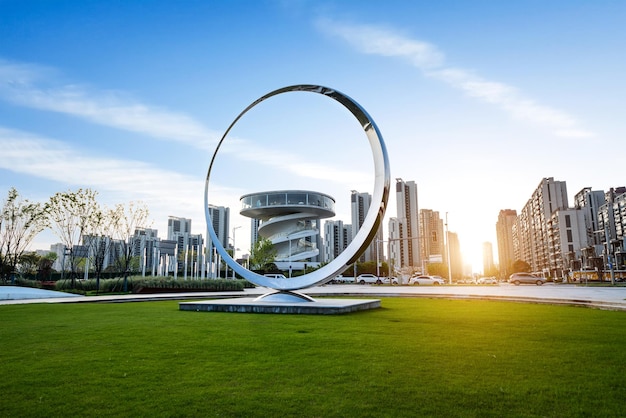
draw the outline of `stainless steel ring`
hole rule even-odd
[[[230,125],[220,140],[213,155],[206,177],[204,200],[205,217],[207,222],[207,229],[213,244],[224,261],[239,275],[254,284],[282,291],[296,290],[323,284],[340,274],[356,261],[373,240],[383,219],[387,205],[390,188],[390,169],[386,148],[380,131],[371,117],[358,103],[346,95],[331,88],[315,85],[294,85],[275,90],[259,98],[241,112]],[[349,245],[341,254],[328,264],[319,269],[304,275],[287,279],[269,278],[246,269],[232,258],[221,244],[213,227],[209,211],[209,186],[211,171],[220,147],[235,124],[251,109],[263,101],[277,95],[290,92],[310,92],[324,95],[340,103],[359,121],[368,139],[373,154],[375,177],[373,196],[371,205],[360,229]]]

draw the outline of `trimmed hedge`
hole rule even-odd
[[[141,292],[145,293],[153,289],[158,293],[158,289],[175,291],[179,290],[198,291],[240,291],[246,288],[254,287],[250,283],[244,280],[215,279],[193,280],[174,279],[171,277],[153,277],[131,276],[127,278],[127,290],[134,293]],[[74,280],[73,286],[71,280],[60,280],[56,282],[55,290],[60,291],[71,291],[71,290],[83,292],[98,291],[104,293],[122,292],[124,289],[124,279],[120,277],[112,279],[101,279],[99,291],[97,287],[96,279],[80,280]]]

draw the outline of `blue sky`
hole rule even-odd
[[[521,209],[544,176],[567,182],[570,199],[584,186],[602,190],[623,185],[623,160],[626,132],[626,56],[626,1],[308,1],[61,1],[0,0],[0,193],[14,187],[29,200],[44,201],[55,192],[87,187],[97,190],[103,205],[143,200],[149,207],[153,226],[165,238],[167,215],[192,218],[194,232],[204,232],[203,197],[204,179],[216,143],[234,118],[255,99],[278,88],[294,84],[319,84],[337,89],[359,102],[377,122],[388,148],[392,178],[417,181],[420,207],[448,213],[450,230],[458,234],[466,259],[479,267],[483,241],[495,243],[495,225],[500,209]],[[283,188],[302,188],[325,192],[337,198],[337,218],[349,222],[348,202],[350,190],[371,191],[371,153],[355,122],[339,105],[304,92],[277,96],[258,106],[238,123],[220,152],[210,187],[218,205],[230,206],[237,215],[241,194]],[[246,251],[248,220],[234,216],[237,246]],[[44,249],[58,239],[43,233],[33,246]],[[395,216],[395,200],[392,194],[388,215]]]

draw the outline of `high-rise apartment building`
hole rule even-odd
[[[445,259],[444,253],[445,249],[444,236],[444,222],[440,217],[438,211],[434,211],[430,209],[420,209],[419,213],[420,225],[420,240],[421,258],[424,263],[443,263]]]
[[[514,230],[514,259],[524,261],[530,265],[531,271],[538,272],[550,270],[551,263],[550,258],[550,246],[548,225],[552,215],[555,211],[568,208],[568,201],[566,183],[561,181],[556,181],[552,177],[543,178],[538,186],[519,214]]]
[[[149,228],[136,228],[133,235],[132,240],[131,256],[135,257],[139,257],[142,273],[156,274],[158,263],[158,254],[157,254],[159,245],[158,230]]]
[[[208,209],[212,224],[220,243],[223,248],[228,248],[229,232],[230,209],[228,207],[209,205]],[[210,243],[210,238],[208,238],[206,242]],[[212,249],[212,246],[208,247],[210,249]]]
[[[483,242],[483,275],[490,275],[495,269],[493,251],[493,247],[491,242]]]
[[[352,191],[351,198],[352,230],[352,237],[356,236],[356,235],[362,226],[372,201],[372,196],[368,193],[360,193],[356,191]],[[359,259],[360,262],[369,262],[377,260],[377,247],[382,240],[382,223],[378,229],[374,238],[371,243],[364,252]]]
[[[191,219],[170,216],[168,219],[168,227],[167,240],[176,240],[178,236],[192,233],[191,232]]]
[[[389,219],[388,226],[388,261],[392,266],[394,272],[400,272],[402,268],[403,243],[407,242],[403,238],[403,233],[404,233],[401,222],[398,218],[393,217]]]
[[[557,278],[565,278],[570,271],[580,269],[581,265],[579,260],[582,255],[582,249],[588,246],[587,236],[584,215],[584,211],[578,208],[570,208],[555,211],[548,222],[549,265],[548,270],[551,277]]]
[[[336,258],[343,251],[347,248],[352,239],[352,228],[350,224],[346,225],[340,220],[327,220],[324,224],[324,253],[323,262],[330,262]]]
[[[515,262],[515,258],[513,236],[513,228],[517,219],[517,214],[516,210],[509,209],[505,209],[499,211],[498,219],[496,226],[496,232],[498,253],[499,267],[501,276],[506,278],[513,273],[513,263]]]
[[[452,232],[448,231],[448,243],[449,247],[451,276],[453,281],[457,281],[461,279],[464,275],[463,266],[463,260],[460,247],[460,242],[457,233]]]
[[[191,219],[170,216],[168,219],[168,241],[176,241],[177,255],[170,266],[168,271],[178,271],[182,268],[185,275],[189,272],[195,275],[203,274],[204,256],[204,242],[202,234],[191,234]]]
[[[605,195],[602,190],[593,190],[589,187],[585,187],[577,193],[574,198],[574,207],[583,211],[585,222],[585,227],[589,244],[593,246],[599,246],[603,242],[602,238],[593,232],[600,230],[598,222],[600,209],[606,202]]]
[[[400,177],[396,181],[396,192],[397,216],[389,220],[389,244],[390,256],[396,270],[403,268],[421,269],[420,229],[417,184],[413,181],[403,181]]]
[[[601,206],[598,213],[598,230],[594,231],[596,235],[602,242],[602,255],[604,264],[614,269],[622,269],[626,260],[626,253],[625,248],[626,238],[625,234],[626,230],[626,187],[619,187],[617,188],[612,188],[604,194],[606,203]]]
[[[228,207],[209,205],[208,210],[212,225],[215,232],[222,247],[226,249],[229,247],[229,233],[230,211]],[[208,267],[208,277],[214,277],[217,273],[217,253],[207,230],[206,255],[206,263]]]

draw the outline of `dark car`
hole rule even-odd
[[[514,285],[527,284],[535,284],[539,286],[547,282],[546,278],[530,273],[515,273],[510,276],[508,281]]]

